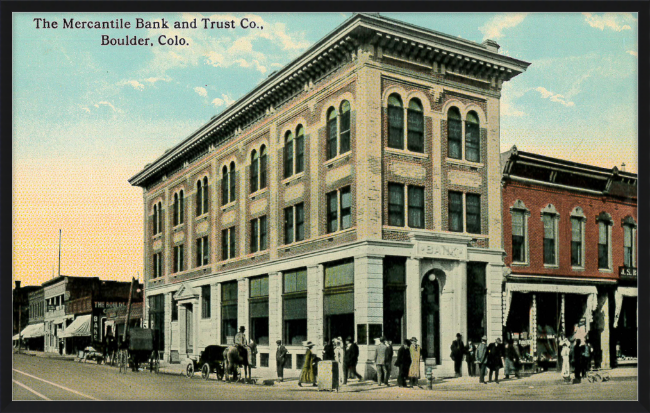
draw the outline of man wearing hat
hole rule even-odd
[[[375,362],[377,373],[377,382],[380,387],[383,382],[387,387],[388,385],[390,363],[391,361],[388,356],[388,348],[385,343],[385,338],[383,336],[375,340],[379,342],[375,349],[376,350],[375,357]]]
[[[277,375],[280,382],[284,381],[283,380],[283,373],[284,367],[288,354],[286,347],[282,345],[281,339],[276,341],[277,346],[276,355],[276,359]]]
[[[248,344],[245,333],[245,327],[241,326],[238,333],[234,336],[234,344],[245,349],[247,353],[247,362],[252,366],[252,353],[251,349]]]
[[[411,345],[410,349],[411,361],[411,365],[408,374],[409,379],[411,383],[411,387],[418,386],[419,388],[420,370],[421,352],[421,348],[418,343],[418,340],[414,337],[410,338]]]
[[[479,364],[480,376],[479,384],[480,383],[486,384],[485,379],[484,381],[487,365],[487,358],[488,354],[487,347],[487,336],[483,336],[479,345],[476,351],[476,363]]]
[[[451,347],[451,357],[454,362],[455,377],[462,377],[462,366],[463,356],[465,352],[465,348],[464,344],[462,340],[462,336],[459,332],[456,336],[456,340],[452,342]]]
[[[302,387],[302,383],[312,383],[315,387],[316,385],[314,370],[314,357],[311,349],[315,346],[310,340],[303,345],[307,348],[305,355],[304,362],[298,382],[298,386]]]
[[[356,370],[356,366],[358,361],[359,351],[358,345],[354,342],[351,336],[347,336],[346,345],[344,359],[344,379],[343,383],[347,385],[347,380],[349,375],[351,374],[358,378],[361,382],[362,377]]]
[[[411,364],[411,360],[409,346],[410,348],[410,342],[405,338],[402,345],[398,350],[395,364],[398,368],[398,377],[397,382],[400,387],[408,387],[406,382],[408,374],[409,369]]]

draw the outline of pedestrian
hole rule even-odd
[[[583,347],[584,347],[584,349],[582,355],[582,360],[583,364],[581,370],[582,374],[582,378],[586,378],[587,377],[587,373],[591,368],[591,356],[592,352],[591,350],[590,343],[587,341]]]
[[[253,339],[251,339],[249,345],[250,350],[251,354],[251,359],[249,360],[249,364],[251,368],[257,368],[256,364],[258,351],[257,350],[257,345]]]
[[[410,347],[411,343],[406,338],[398,350],[395,364],[398,369],[398,377],[397,381],[399,387],[407,387],[407,378],[411,363]]]
[[[362,381],[362,377],[356,370],[356,366],[358,361],[359,351],[358,345],[354,341],[351,336],[348,336],[346,343],[344,358],[344,384],[347,384],[347,380],[350,374],[358,378],[359,381]]]
[[[484,381],[486,370],[488,358],[487,336],[483,336],[481,342],[477,348],[476,353],[476,364],[479,364],[480,378],[479,383],[488,384]]]
[[[476,358],[476,347],[471,340],[468,340],[468,343],[465,349],[465,354],[468,370],[468,374],[471,378],[476,376],[476,366],[475,362]]]
[[[562,347],[561,353],[562,361],[562,375],[565,381],[566,382],[570,382],[570,345],[567,339],[561,339],[560,343]]]
[[[303,367],[302,366],[301,374],[298,381],[298,385],[302,388],[302,383],[312,383],[314,387],[316,384],[314,370],[314,357],[312,351],[314,344],[309,340],[305,345],[306,349]]]
[[[394,352],[392,345],[392,341],[388,340],[386,340],[387,352],[387,357],[388,361],[389,361],[387,365],[388,375],[387,381],[390,379],[392,367],[393,363],[392,363]]]
[[[410,340],[411,344],[410,349],[411,360],[411,364],[408,375],[410,381],[411,387],[415,386],[419,387],[420,371],[421,349],[416,338],[412,337]]]
[[[499,385],[499,378],[498,380],[499,371],[503,366],[503,347],[500,338],[497,338],[495,342],[490,344],[488,347],[488,368],[490,369],[489,374],[489,382],[492,382],[492,377],[494,372],[495,382]]]
[[[338,364],[339,374],[339,382],[342,383],[344,379],[344,363],[343,365],[344,353],[345,353],[344,348],[343,340],[339,337],[335,341],[335,347],[334,351],[335,355],[335,359]]]
[[[283,382],[283,376],[284,366],[287,359],[288,352],[285,346],[283,345],[281,339],[276,341],[277,346],[276,355],[276,361],[277,375],[280,382]]]
[[[450,356],[454,362],[455,378],[462,377],[462,366],[463,356],[465,351],[465,347],[462,340],[462,336],[459,332],[456,335],[456,340],[453,341],[451,345],[451,352]]]
[[[388,348],[385,343],[385,337],[378,338],[379,343],[376,347],[375,356],[375,364],[377,372],[377,382],[380,387],[382,383],[388,386],[388,372],[390,367],[391,360],[388,356]]]
[[[519,378],[519,357],[512,340],[507,340],[505,344],[505,369],[504,373],[507,380],[510,374],[514,374],[516,378]]]
[[[334,352],[334,346],[331,341],[327,338],[325,338],[324,342],[323,355],[322,359],[325,360],[333,360],[335,359]]]
[[[570,357],[572,362],[575,376],[574,383],[581,383],[581,375],[582,359],[581,355],[582,355],[581,343],[580,339],[576,339],[573,344]]]

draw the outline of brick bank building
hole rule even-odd
[[[247,336],[259,344],[258,366],[275,366],[275,341],[281,338],[292,356],[288,368],[301,369],[305,339],[322,346],[324,338],[353,336],[360,347],[359,371],[366,376],[373,376],[374,338],[384,335],[396,344],[415,335],[423,347],[425,360],[438,366],[436,376],[454,372],[448,349],[458,332],[476,341],[485,333],[491,339],[502,336],[502,284],[503,272],[499,106],[502,83],[525,71],[529,63],[498,54],[499,46],[491,40],[479,44],[376,15],[356,14],[305,52],[130,179],[131,184],[144,188],[145,321],[160,332],[166,360],[196,355],[207,345],[231,343],[238,326],[246,326]]]

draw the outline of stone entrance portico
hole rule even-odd
[[[194,288],[184,283],[179,290],[174,295],[174,299],[178,308],[178,330],[179,334],[178,339],[179,346],[178,351],[181,360],[190,356],[198,355],[198,335],[194,333],[198,327],[199,323],[199,294]]]

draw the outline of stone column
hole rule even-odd
[[[193,342],[193,355],[198,355],[199,353],[200,336],[201,332],[200,324],[201,316],[201,298],[198,300],[193,300],[192,304],[193,308],[193,317],[192,336],[191,338]]]
[[[164,353],[164,357],[167,361],[171,359],[170,355],[171,349],[171,329],[172,295],[173,293],[164,293],[164,309],[165,307],[164,316]]]
[[[608,293],[604,293],[604,302],[602,306],[603,316],[603,328],[601,332],[601,341],[600,345],[602,353],[602,357],[601,368],[607,369],[611,368],[611,360],[610,337],[610,327],[609,304],[609,297]]]
[[[422,331],[421,320],[422,316],[421,303],[421,294],[420,267],[421,263],[419,258],[408,258],[406,265],[406,282],[407,286],[406,295],[406,316],[407,338],[415,337],[422,341],[423,338],[421,337]]]
[[[355,258],[354,273],[355,326],[361,324],[379,324],[383,325],[383,256],[363,256]],[[369,336],[368,338],[370,345],[366,345],[360,344],[359,367],[358,371],[367,379],[376,377],[376,373],[374,365],[370,360],[374,357],[374,337]]]
[[[467,342],[468,334],[467,317],[468,319],[468,303],[467,296],[468,292],[467,287],[467,262],[463,261],[459,261],[456,270],[457,281],[456,282],[456,299],[458,311],[458,318],[457,331],[453,335],[452,341],[456,339],[455,334],[460,333],[463,337],[464,344]],[[464,376],[468,376],[467,363],[463,362],[461,365],[461,370]],[[447,343],[446,342],[441,344],[441,350],[445,350],[451,346],[451,342]]]
[[[440,358],[437,376],[453,376],[454,372],[454,363],[450,356],[450,348],[451,344],[456,338],[456,333],[460,332],[459,328],[461,324],[459,311],[460,303],[459,270],[457,265],[454,270],[445,272],[446,278],[444,285],[439,280],[440,291],[439,330],[440,336],[435,344],[439,349],[439,356]]]
[[[273,369],[276,364],[276,360],[275,355],[277,347],[276,342],[278,340],[282,340],[282,274],[279,272],[269,273],[269,368]]]
[[[307,267],[307,280],[308,284],[307,297],[307,311],[308,315],[307,335],[307,339],[318,346],[322,345],[324,325],[323,306],[323,295],[324,269],[323,265],[314,265]]]
[[[179,333],[179,354],[181,361],[187,357],[187,339],[186,332],[187,324],[186,326],[187,314],[186,307],[183,305],[178,305],[177,303],[178,307],[178,313],[179,321],[178,319]]]
[[[214,283],[210,285],[211,297],[210,308],[211,306],[210,316],[211,314],[210,323],[210,338],[211,336],[210,344],[220,343],[220,337],[218,333],[219,327],[220,314],[218,314],[218,307],[220,307],[220,288],[218,283]]]
[[[488,264],[486,267],[487,309],[486,307],[487,319],[486,333],[488,337],[488,342],[493,342],[497,337],[501,338],[503,333],[503,299],[502,301],[503,289],[502,283],[503,275],[503,264]]]
[[[244,326],[246,329],[246,338],[249,339],[250,332],[249,323],[249,307],[248,303],[249,289],[249,278],[238,279],[238,319],[237,332],[240,326]]]
[[[215,337],[216,341],[215,342],[225,345],[222,341],[221,325],[222,327],[222,316],[221,311],[222,313],[221,303],[222,291],[221,293],[222,286],[220,282],[214,285],[215,296],[214,301],[215,305],[214,320]]]

